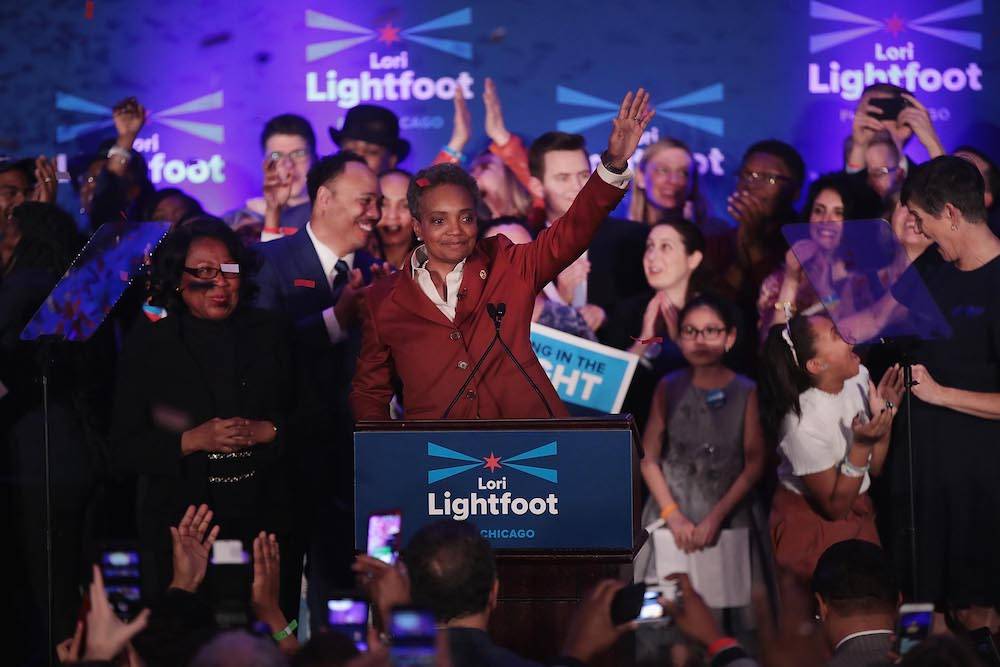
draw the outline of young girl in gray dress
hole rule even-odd
[[[762,522],[753,520],[752,490],[762,475],[765,459],[763,434],[759,418],[756,383],[724,366],[723,357],[736,343],[736,330],[730,304],[705,294],[689,301],[678,316],[678,344],[689,366],[664,376],[656,386],[642,443],[646,454],[640,468],[650,494],[642,517],[645,526],[661,518],[672,533],[678,548],[696,558],[699,551],[715,544],[722,529],[750,528],[751,544],[759,539]],[[650,581],[656,578],[655,554],[644,563],[637,563],[637,575]]]

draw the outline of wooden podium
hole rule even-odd
[[[634,558],[646,535],[640,525],[639,461],[643,455],[631,415],[611,415],[602,417],[541,420],[360,422],[355,437],[356,548],[365,549],[368,513],[389,508],[403,509],[403,543],[421,526],[442,518],[472,521],[491,542],[497,555],[500,602],[491,620],[491,634],[496,643],[528,658],[545,661],[559,654],[570,619],[583,596],[599,579],[612,578],[631,583]],[[635,656],[630,634],[600,664],[630,664]],[[529,499],[513,495],[522,492],[537,495]],[[472,514],[478,510],[490,510],[491,514]],[[486,496],[497,496],[488,506]]]

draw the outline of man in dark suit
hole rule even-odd
[[[823,632],[833,654],[828,665],[832,667],[865,667],[890,664],[888,654],[892,647],[892,639],[900,596],[890,564],[880,547],[867,541],[852,539],[834,544],[825,551],[817,563],[812,580],[812,589],[817,601]]]
[[[638,293],[647,287],[642,267],[642,259],[648,227],[641,223],[609,217],[598,229],[586,252],[586,260],[569,268],[544,290],[547,297],[575,307],[603,343],[604,339],[602,328],[616,303]],[[532,195],[545,201],[546,227],[565,214],[592,173],[583,135],[549,131],[537,138],[529,148],[529,165]]]
[[[257,278],[260,288],[256,306],[281,313],[293,324],[293,351],[296,369],[296,410],[291,423],[297,445],[299,530],[309,542],[309,599],[314,624],[322,623],[326,597],[332,586],[351,587],[349,568],[353,552],[353,421],[347,400],[360,340],[357,328],[360,287],[370,280],[375,259],[364,250],[371,230],[381,216],[378,179],[362,158],[352,153],[344,152],[319,160],[308,172],[307,187],[312,207],[310,222],[296,234],[259,245],[264,262]]]

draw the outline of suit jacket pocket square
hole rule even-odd
[[[312,280],[299,278],[301,279],[295,279],[293,285],[297,287],[315,288],[316,283]]]

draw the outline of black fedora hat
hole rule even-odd
[[[399,120],[395,113],[386,108],[374,105],[361,104],[354,107],[348,111],[341,130],[334,127],[329,128],[330,137],[340,147],[344,140],[356,139],[386,147],[402,162],[410,152],[410,142],[399,137]]]

